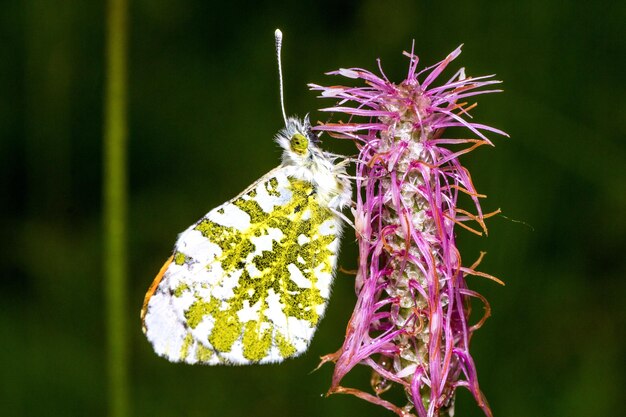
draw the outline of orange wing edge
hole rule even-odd
[[[167,269],[174,259],[172,254],[167,260],[162,267],[151,284],[148,290],[145,295],[142,308],[140,314],[140,316],[144,333],[146,332],[145,323],[144,321],[147,310],[148,304],[151,298],[156,290],[162,279]]]

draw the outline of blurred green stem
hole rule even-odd
[[[104,119],[104,212],[105,246],[104,261],[106,318],[108,399],[109,413],[110,417],[124,417],[129,416],[127,331],[125,321],[126,313],[126,212],[127,202],[126,143],[127,139],[126,100],[127,10],[127,0],[108,0],[106,30],[106,55]]]

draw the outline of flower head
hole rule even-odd
[[[337,105],[322,110],[349,115],[348,121],[321,125],[314,128],[335,137],[353,139],[359,151],[356,173],[357,190],[355,216],[355,226],[359,248],[359,265],[356,277],[357,302],[346,332],[346,338],[340,350],[323,358],[323,362],[336,362],[330,393],[349,393],[387,408],[402,416],[415,415],[422,417],[453,415],[455,389],[461,387],[468,388],[488,417],[491,412],[479,388],[474,363],[468,349],[471,336],[490,314],[489,304],[481,295],[469,289],[466,282],[466,275],[478,275],[500,281],[475,269],[480,260],[470,267],[463,267],[456,243],[456,225],[478,234],[487,232],[484,219],[496,213],[483,214],[479,201],[480,196],[474,187],[468,170],[461,165],[459,157],[481,145],[492,144],[482,132],[489,131],[505,135],[501,130],[470,121],[468,98],[495,91],[483,88],[499,82],[489,76],[466,78],[463,68],[444,84],[435,83],[441,72],[461,53],[460,46],[438,64],[417,72],[418,58],[412,53],[405,53],[410,60],[407,78],[397,85],[389,81],[379,65],[381,77],[361,68],[343,69],[328,73],[362,81],[361,87],[310,85],[324,97],[338,99]],[[371,387],[375,394],[339,385],[344,376],[358,363],[372,367]],[[382,398],[382,394],[394,385],[400,385],[407,394],[408,404],[399,406]],[[471,298],[478,298],[485,304],[485,314],[476,324],[469,324]],[[449,138],[444,133],[447,127],[463,127],[470,131],[472,138]],[[466,195],[472,203],[472,212],[456,206],[460,195]],[[475,222],[480,230],[473,228],[470,222]]]

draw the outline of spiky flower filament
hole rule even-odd
[[[381,70],[382,78],[364,69],[343,69],[330,73],[364,81],[365,85],[356,87],[311,85],[312,89],[320,91],[322,96],[338,99],[338,105],[321,110],[350,115],[348,122],[324,124],[316,128],[335,137],[354,139],[359,151],[356,173],[357,185],[355,224],[359,248],[359,265],[356,277],[357,302],[346,332],[346,337],[341,350],[322,359],[336,363],[330,393],[349,393],[387,408],[402,416],[417,415],[421,417],[452,416],[456,387],[468,388],[488,417],[491,412],[478,386],[475,367],[469,351],[469,342],[473,331],[480,327],[489,314],[489,305],[483,296],[467,288],[466,275],[472,274],[497,279],[474,270],[477,264],[463,268],[455,239],[455,225],[482,234],[466,223],[474,220],[486,234],[484,220],[491,214],[483,214],[479,201],[480,195],[474,187],[468,170],[461,165],[458,157],[482,145],[491,143],[481,131],[504,132],[468,120],[471,106],[464,100],[472,96],[500,90],[484,90],[484,86],[499,83],[488,76],[467,79],[462,69],[444,84],[434,87],[430,86],[451,61],[461,53],[459,47],[440,63],[417,73],[418,58],[411,52],[407,79],[398,84],[391,83]],[[373,371],[371,383],[374,394],[339,385],[344,376],[357,364],[369,365]],[[402,407],[381,398],[382,394],[394,384],[404,387],[409,402]],[[475,326],[469,325],[470,301],[474,296],[484,303],[485,313]],[[475,138],[447,138],[442,135],[447,127],[466,127]],[[472,203],[475,213],[456,207],[460,194],[468,196]]]

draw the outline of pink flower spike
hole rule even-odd
[[[480,235],[487,232],[484,220],[500,210],[484,215],[478,199],[486,197],[476,192],[469,172],[458,159],[482,145],[493,145],[483,132],[509,136],[501,130],[472,121],[469,112],[476,105],[462,101],[479,95],[501,91],[486,88],[499,82],[490,75],[471,78],[461,68],[446,82],[436,81],[461,51],[460,46],[437,64],[419,71],[413,44],[410,52],[404,52],[410,61],[407,78],[397,85],[387,79],[378,60],[380,76],[360,68],[341,69],[330,73],[363,83],[356,86],[333,85],[326,87],[311,83],[310,89],[320,92],[321,98],[334,98],[337,104],[320,110],[346,115],[346,119],[322,124],[313,128],[334,137],[354,140],[359,152],[356,165],[355,230],[359,248],[359,263],[356,276],[357,302],[347,328],[344,343],[336,353],[324,356],[322,362],[334,361],[335,367],[329,394],[338,393],[351,394],[395,412],[399,416],[439,417],[453,415],[455,394],[457,387],[467,387],[487,417],[493,414],[479,388],[476,370],[469,348],[472,333],[483,325],[491,311],[487,299],[468,287],[467,277],[483,277],[502,284],[497,278],[476,269],[483,255],[471,267],[463,266],[456,242],[456,231],[464,229]],[[372,368],[371,387],[374,394],[340,385],[344,376],[359,364]],[[396,405],[383,398],[384,393],[395,386],[403,390],[407,398],[406,404]],[[482,318],[470,320],[470,302],[474,298],[486,307]],[[446,127],[463,127],[468,133],[458,138],[442,135]],[[464,195],[472,209],[458,207],[457,198]]]

